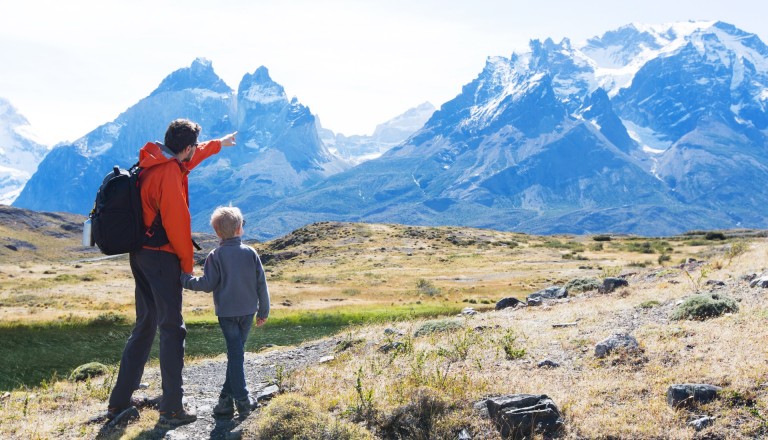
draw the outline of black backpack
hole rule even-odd
[[[94,207],[89,215],[91,222],[91,242],[96,244],[104,255],[112,255],[127,253],[138,250],[144,245],[159,247],[169,242],[158,213],[148,231],[143,224],[142,205],[139,184],[139,175],[142,170],[137,163],[127,170],[116,166],[104,179],[96,195]]]

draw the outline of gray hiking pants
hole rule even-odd
[[[115,408],[128,408],[132,394],[139,386],[150,352],[156,331],[160,332],[159,356],[163,393],[159,408],[160,413],[182,410],[183,389],[182,384],[186,329],[182,315],[182,287],[179,279],[181,270],[178,258],[174,253],[143,249],[130,254],[130,265],[135,281],[136,323],[123,351],[118,376],[110,397],[109,406]]]

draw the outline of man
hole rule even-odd
[[[158,406],[161,425],[176,426],[196,421],[196,410],[183,407],[182,371],[183,367],[186,330],[182,314],[182,287],[179,279],[181,273],[193,273],[193,254],[188,196],[188,173],[205,159],[219,152],[221,148],[235,145],[235,132],[218,139],[198,144],[197,139],[202,127],[191,121],[179,118],[170,124],[166,132],[164,144],[148,142],[139,152],[139,164],[143,170],[139,176],[144,224],[148,229],[148,239],[142,249],[130,254],[130,265],[135,281],[136,323],[123,351],[118,376],[109,400],[107,418],[111,420],[132,406],[132,394],[139,386],[157,328],[160,333],[160,365],[163,394]]]

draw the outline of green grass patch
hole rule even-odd
[[[20,387],[34,387],[56,375],[66,377],[78,366],[91,362],[97,362],[113,366],[118,364],[125,343],[133,327],[133,322],[127,322],[123,316],[112,313],[105,313],[92,320],[74,318],[55,322],[28,324],[14,323],[0,324],[0,390],[9,390]],[[265,326],[252,329],[245,350],[255,352],[267,345],[289,346],[339,333],[350,325],[359,324],[389,322],[454,315],[460,312],[462,306],[432,303],[395,306],[379,306],[363,308],[350,306],[320,311],[274,310]],[[212,357],[226,352],[226,348],[216,317],[212,315],[200,315],[187,320],[186,355],[191,358],[203,358]],[[159,338],[156,337],[150,358],[157,359]]]
[[[647,309],[649,309],[660,305],[661,304],[659,301],[655,300],[648,300],[650,301],[645,301],[640,304],[640,308]]]

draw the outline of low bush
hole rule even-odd
[[[258,418],[253,418],[245,424],[243,438],[279,440],[288,440],[299,439],[314,440],[335,439],[344,440],[373,439],[372,435],[365,429],[348,421],[337,419],[330,414],[324,411],[314,402],[308,398],[295,394],[287,394],[276,397],[260,414]]]
[[[428,295],[429,296],[436,296],[441,293],[440,289],[436,287],[433,283],[427,280],[423,279],[419,279],[417,283],[417,289],[419,293]]]
[[[568,292],[572,292],[577,293],[595,290],[599,289],[603,285],[598,279],[594,278],[577,278],[569,281],[564,286]]]
[[[723,295],[715,294],[697,294],[690,297],[677,307],[671,316],[671,319],[676,320],[688,319],[701,320],[719,316],[725,313],[738,311],[738,305],[734,299]]]
[[[705,238],[707,240],[725,240],[726,238],[725,234],[721,232],[717,232],[711,231],[706,233]]]
[[[438,332],[445,332],[454,331],[463,328],[463,326],[460,322],[453,320],[449,320],[438,320],[430,321],[426,322],[422,325],[415,331],[414,336],[419,337]]]
[[[120,325],[128,323],[128,319],[126,316],[112,312],[105,312],[107,313],[102,313],[90,321],[90,325],[95,326],[103,326]]]
[[[89,378],[103,375],[108,372],[108,367],[101,363],[97,362],[91,362],[86,364],[85,364],[78,367],[73,370],[69,377],[69,381],[83,381]]]
[[[432,388],[419,388],[412,394],[408,403],[394,409],[391,414],[385,416],[382,422],[381,430],[384,438],[401,439],[417,439],[454,438],[456,433],[462,427],[446,426],[446,416],[451,410],[451,404],[447,397]]]

